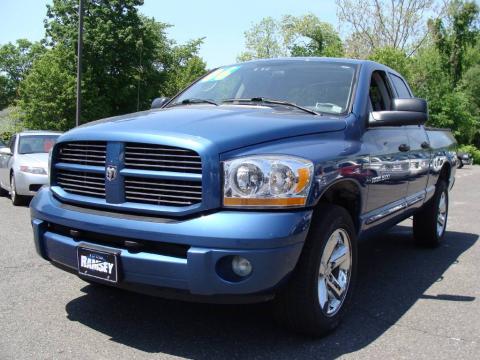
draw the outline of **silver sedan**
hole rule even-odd
[[[36,131],[20,132],[13,135],[6,147],[0,148],[0,192],[9,192],[13,205],[22,205],[28,197],[34,196],[37,191],[44,185],[48,184],[48,158],[50,149],[52,148],[60,134],[55,132]]]

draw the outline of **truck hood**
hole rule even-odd
[[[191,148],[213,148],[220,153],[260,143],[296,136],[343,130],[346,126],[345,119],[336,117],[318,116],[260,106],[244,106],[224,105],[216,107],[211,105],[190,105],[164,109],[147,111],[99,120],[79,127],[63,135],[59,141],[97,140],[154,143]]]

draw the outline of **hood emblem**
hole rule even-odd
[[[108,165],[106,169],[105,176],[108,181],[112,181],[116,179],[117,175],[117,166],[112,165]]]

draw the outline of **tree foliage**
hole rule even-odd
[[[468,47],[475,45],[477,39],[478,29],[476,25],[478,17],[479,9],[476,3],[472,1],[466,1],[455,0],[450,3],[446,17],[442,19],[430,20],[429,24],[433,37],[435,45],[441,56],[443,68],[450,76],[453,86],[457,85],[462,76],[465,63],[464,60]]]
[[[202,39],[192,41],[185,45],[178,45],[167,37],[166,31],[169,25],[141,15],[137,8],[143,4],[143,0],[97,0],[85,2],[82,92],[82,104],[81,123],[105,117],[132,112],[149,108],[152,99],[160,95],[172,95],[188,82],[206,72],[205,64],[197,55],[202,43]],[[45,20],[46,37],[45,42],[49,48],[48,52],[36,62],[21,87],[19,104],[24,113],[26,124],[32,128],[48,127],[63,130],[71,128],[74,124],[75,104],[75,82],[77,58],[78,0],[53,0],[52,4],[47,6],[47,16]]]
[[[426,19],[433,14],[437,18],[443,14],[442,7],[436,5],[435,0],[336,0],[337,8],[337,15],[342,25],[350,31],[350,35],[347,41],[347,53],[353,57],[366,57],[376,49],[386,47],[396,49],[412,54],[421,46],[427,35],[426,26]]]
[[[237,57],[239,61],[245,61],[253,59],[279,57],[287,55],[287,51],[283,45],[283,41],[279,22],[271,17],[267,17],[262,19],[259,23],[253,25],[251,29],[245,31],[245,46],[247,50]]]
[[[343,44],[338,34],[330,24],[321,21],[313,14],[296,17],[291,15],[285,15],[281,20],[277,20],[270,17],[265,18],[245,32],[245,41],[247,50],[238,57],[238,61],[245,61],[253,59],[283,57],[281,56],[321,56],[340,57],[344,55],[344,51]]]
[[[0,110],[12,104],[16,100],[18,93],[18,88],[21,81],[25,78],[33,64],[34,60],[41,56],[46,50],[42,44],[38,42],[31,42],[25,39],[18,39],[15,44],[13,43],[8,43],[0,47]]]

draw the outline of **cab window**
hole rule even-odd
[[[396,91],[399,98],[411,98],[411,94],[408,88],[403,79],[393,74],[390,74],[393,85]]]
[[[391,110],[392,102],[392,95],[384,72],[379,71],[375,71],[372,75],[370,87],[369,91],[371,110],[374,111],[386,111]]]

